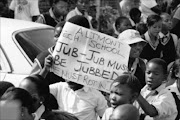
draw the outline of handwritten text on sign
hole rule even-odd
[[[110,85],[114,79],[115,79],[123,72],[127,70],[128,59],[129,57],[130,47],[126,44],[122,43],[116,39],[110,36],[91,30],[73,24],[68,22],[66,22],[66,23],[61,34],[57,43],[54,51],[53,54],[54,59],[55,59],[53,67],[53,72],[58,75],[61,76],[66,79],[82,84],[86,86],[97,88],[97,89],[105,91],[109,91]]]

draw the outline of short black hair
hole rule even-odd
[[[160,16],[158,15],[149,15],[147,19],[147,26],[150,27],[154,25],[156,23],[162,20]]]
[[[115,27],[117,30],[117,27],[121,25],[123,21],[128,19],[129,20],[127,17],[123,16],[119,17],[118,17],[115,22]]]
[[[5,92],[8,88],[13,87],[15,86],[11,83],[6,81],[0,81],[0,99],[1,97]]]
[[[112,85],[112,84],[117,82],[122,85],[126,85],[130,88],[132,93],[136,93],[140,94],[141,89],[141,87],[142,89],[141,84],[138,78],[135,76],[129,73],[123,73],[123,74],[119,76],[115,79],[111,85]]]
[[[37,91],[38,95],[44,97],[44,101],[43,104],[45,105],[46,109],[51,109],[49,110],[53,109],[50,107],[52,107],[50,103],[51,103],[50,100],[51,96],[50,98],[50,91],[48,81],[45,80],[41,75],[35,74],[33,75],[31,75],[23,79],[25,80],[22,81],[29,81],[33,83],[34,83],[36,91]]]
[[[151,59],[148,63],[154,63],[158,65],[162,66],[163,72],[165,74],[167,74],[167,65],[166,61],[160,58],[155,58]]]
[[[135,16],[141,14],[141,11],[137,8],[132,8],[129,13],[129,14],[131,18],[131,19]]]
[[[1,99],[2,100],[18,100],[22,106],[27,108],[29,113],[34,113],[35,111],[32,106],[33,106],[33,101],[32,97],[29,92],[21,88],[17,88],[13,87],[15,88],[9,88],[3,95]]]
[[[69,3],[69,0],[49,0],[49,3],[51,7],[53,4],[57,4],[59,1],[63,1]]]
[[[81,15],[77,15],[73,17],[68,20],[68,22],[70,22],[77,25],[87,28],[90,28],[90,25],[88,20],[86,20],[88,19]]]

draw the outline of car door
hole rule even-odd
[[[13,71],[6,55],[1,46],[0,48],[0,59],[1,57],[0,66],[0,81],[7,81],[13,83],[16,87],[19,86],[20,81],[24,79],[22,78],[24,78],[28,75],[22,74],[13,74]]]

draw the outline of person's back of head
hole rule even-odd
[[[142,23],[138,23],[136,26],[136,30],[139,31],[140,35],[144,35],[147,31],[148,29],[146,24]]]
[[[130,17],[135,23],[139,23],[141,19],[141,11],[137,8],[132,8],[129,13]]]
[[[139,120],[139,114],[138,109],[134,106],[130,104],[124,104],[122,105],[121,105],[115,108],[115,109],[110,117],[110,120]]]
[[[7,100],[12,101],[12,100],[16,101],[16,100],[20,102],[20,104],[22,107],[26,107],[28,111],[30,114],[36,111],[35,110],[34,108],[33,110],[32,103],[33,105],[33,101],[32,97],[29,92],[23,89],[19,88],[18,88],[12,87],[14,88],[9,88],[3,95],[1,99],[2,100]]]
[[[34,74],[36,75],[31,75],[27,77],[20,83],[20,87],[27,90],[28,91],[33,95],[33,99],[37,102],[34,102],[34,106],[36,110],[39,106],[39,105],[43,104],[46,108],[47,109],[51,110],[52,109],[57,109],[58,106],[57,101],[54,97],[54,96],[50,94],[49,86],[48,81],[45,80],[42,76],[38,75]],[[34,94],[38,94],[38,98],[37,95]]]
[[[8,88],[13,87],[15,86],[11,83],[6,81],[0,81],[0,99],[1,97],[5,92]]]
[[[70,113],[63,111],[61,111],[53,110],[49,116],[45,118],[47,119],[45,120],[78,120],[78,118],[74,115]]]
[[[84,18],[86,17],[79,15],[77,15],[73,17],[68,20],[68,22],[70,22],[77,25],[87,28],[90,28],[90,25],[88,20],[86,19],[88,18]]]

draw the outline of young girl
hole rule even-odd
[[[111,86],[110,92],[110,96],[109,96],[111,107],[107,109],[106,110],[102,118],[102,120],[109,120],[110,116],[115,108],[120,105],[125,104],[131,104],[135,101],[139,94],[141,89],[141,86],[139,80],[133,75],[125,73],[126,74],[124,74],[120,76],[115,80],[113,82]]]
[[[159,32],[161,31],[162,25],[162,21],[160,16],[158,15],[151,15],[147,18],[147,22],[148,30],[144,35],[144,39],[149,43],[143,48],[143,50],[140,56],[140,57],[148,60],[148,61],[153,58],[160,58],[161,56],[162,51],[163,47],[163,46],[160,42]]]
[[[115,22],[115,29],[117,33],[116,32],[113,36],[117,38],[119,35],[119,34],[128,29],[131,29],[132,27],[130,20],[126,17],[122,16],[123,17],[118,17]]]

